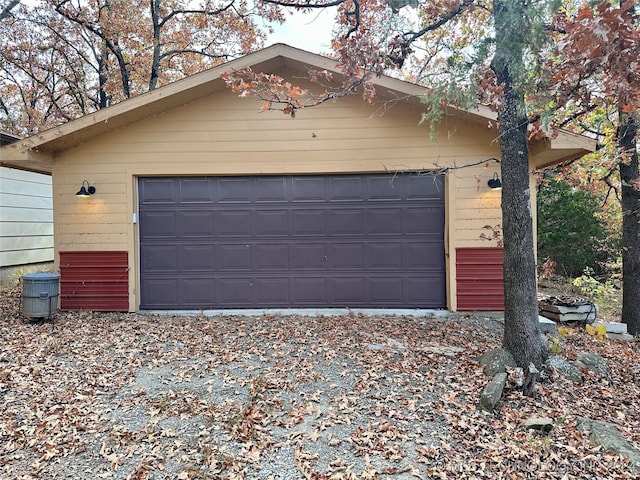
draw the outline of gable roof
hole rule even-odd
[[[12,134],[10,134],[6,132],[0,131],[0,146],[6,145],[14,142],[20,139],[20,137],[18,137]]]
[[[15,142],[0,149],[0,161],[5,164],[47,172],[51,172],[54,157],[60,152],[85,142],[92,138],[205,96],[227,88],[220,75],[224,72],[250,67],[257,72],[307,74],[310,69],[327,70],[341,76],[335,60],[283,44],[277,44],[159,88]],[[532,142],[532,151],[536,156],[536,165],[541,167],[574,159],[595,150],[596,141],[583,136],[559,130],[554,137]],[[417,98],[424,94],[425,88],[415,84],[383,75],[372,80],[380,95],[408,96]],[[470,111],[456,110],[458,115],[462,115],[470,120],[485,123],[496,120],[496,114],[487,107],[480,106]]]

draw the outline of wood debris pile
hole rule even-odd
[[[577,322],[592,323],[596,320],[598,309],[597,305],[583,298],[566,296],[548,296],[538,301],[539,310],[541,315],[557,322]]]

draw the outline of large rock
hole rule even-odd
[[[608,334],[612,333],[623,334],[627,334],[627,324],[618,322],[614,323],[602,322],[594,322],[592,325],[597,328],[597,327],[603,324]]]
[[[548,417],[542,417],[540,418],[532,418],[528,419],[523,423],[523,427],[529,429],[541,431],[545,433],[549,433],[553,429],[554,423],[552,419]]]
[[[501,398],[503,390],[507,380],[507,374],[504,372],[500,372],[495,375],[490,383],[486,386],[481,395],[480,402],[481,407],[488,410],[492,410]]]
[[[575,365],[579,368],[586,368],[592,371],[594,371],[602,375],[607,375],[607,368],[606,361],[599,355],[595,353],[586,351],[588,352],[580,352],[576,360]]]
[[[540,332],[545,333],[557,333],[557,326],[555,322],[539,314],[538,318],[539,322],[539,326]]]
[[[579,369],[574,365],[568,362],[559,356],[550,356],[547,361],[547,365],[553,367],[560,373],[564,376],[577,383],[582,383],[583,381],[582,375]]]
[[[595,444],[601,446],[604,450],[618,454],[630,458],[633,470],[640,475],[640,450],[636,449],[631,442],[627,439],[611,424],[606,422],[593,420],[582,417],[578,417],[578,429],[590,433],[590,440]]]
[[[607,335],[610,340],[614,340],[631,341],[635,340],[635,337],[632,335],[624,333],[608,333]]]
[[[487,352],[478,358],[478,362],[484,367],[484,372],[490,377],[494,377],[497,373],[506,372],[505,365],[514,368],[518,367],[510,352],[502,348],[497,348]]]

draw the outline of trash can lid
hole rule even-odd
[[[35,273],[25,274],[22,276],[23,280],[56,280],[60,278],[60,274],[44,272],[37,272]]]

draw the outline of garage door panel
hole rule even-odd
[[[445,261],[440,247],[437,243],[421,242],[413,242],[406,245],[404,249],[406,253],[406,257],[405,268],[409,270],[442,271],[445,267]]]
[[[411,207],[404,211],[405,216],[406,234],[442,234],[444,227],[444,219],[441,214],[443,207],[438,208],[418,207]]]
[[[290,282],[288,278],[256,278],[254,282],[254,287],[256,294],[256,303],[268,306],[280,306],[289,304],[291,302],[290,287]]]
[[[250,203],[253,197],[253,190],[250,178],[236,177],[225,177],[217,179],[217,183],[216,194],[214,199],[221,203]]]
[[[139,193],[141,204],[176,204],[176,191],[178,183],[177,178],[145,178],[140,181]]]
[[[179,252],[179,269],[184,272],[213,271],[215,267],[215,249],[214,245],[181,245]]]
[[[365,263],[365,245],[362,243],[334,243],[329,245],[328,266],[330,268],[339,270],[344,269],[354,269],[363,270]]]
[[[302,210],[292,210],[292,230],[291,235],[295,237],[298,236],[323,236],[326,232],[326,210],[316,209],[306,209]]]
[[[142,295],[148,308],[176,308],[176,305],[181,305],[178,296],[178,279],[160,278],[152,278],[150,279],[144,279],[141,283]]]
[[[206,305],[212,306],[215,305],[215,280],[211,278],[187,278],[180,281],[182,304],[185,306],[196,308]]]
[[[251,210],[231,210],[229,211],[217,211],[215,214],[215,230],[218,237],[251,237]]]
[[[295,203],[298,202],[324,202],[326,193],[325,190],[325,177],[307,176],[301,177],[291,177],[291,201]]]
[[[214,200],[212,193],[212,189],[215,188],[211,179],[206,177],[195,177],[191,178],[184,178],[179,184],[179,196],[180,204],[212,204]]]
[[[330,225],[329,231],[327,233],[329,236],[334,235],[338,236],[351,235],[362,235],[364,215],[363,210],[358,208],[359,209],[334,209],[329,211]]]
[[[178,247],[175,245],[153,245],[144,249],[142,257],[142,266],[145,271],[152,272],[178,272]]]
[[[283,203],[287,202],[287,194],[286,177],[258,177],[254,179],[256,184],[254,188],[255,198],[257,203]]]
[[[292,267],[295,269],[309,269],[313,270],[326,268],[328,258],[326,245],[324,243],[320,244],[292,244]]]
[[[191,308],[318,307],[442,307],[446,306],[444,244],[444,193],[441,178],[435,184],[432,177],[400,175],[332,175],[326,176],[202,177],[179,177],[168,179],[140,178],[141,308]]]
[[[364,201],[364,177],[360,176],[333,176],[330,180],[329,185],[328,200],[332,202],[340,202],[349,201],[361,203]]]
[[[205,237],[210,238],[214,234],[213,221],[213,212],[201,211],[196,212],[188,211],[182,211],[177,213],[177,230],[181,237]]]
[[[403,266],[403,245],[399,242],[395,243],[387,242],[385,243],[373,243],[369,244],[367,249],[366,264],[367,268],[371,270],[388,269],[402,270]]]
[[[403,197],[403,192],[402,183],[404,179],[403,175],[394,176],[387,175],[383,176],[370,176],[368,179],[368,186],[367,199],[371,201],[382,202],[401,201]]]
[[[289,210],[254,210],[252,220],[254,227],[254,236],[258,238],[263,237],[288,237],[290,233],[289,220]]]
[[[254,269],[259,271],[264,270],[288,270],[290,265],[290,257],[289,244],[256,244],[253,248],[253,254],[254,260],[253,265]]]
[[[155,237],[166,238],[175,238],[177,230],[176,228],[177,224],[176,219],[177,212],[173,211],[154,211],[150,212],[141,212],[140,216],[141,236],[147,239]]]
[[[215,262],[217,270],[224,271],[239,271],[237,270],[251,271],[252,267],[251,258],[251,245],[247,244],[221,244],[216,246]]]
[[[408,303],[414,303],[423,302],[427,304],[446,304],[446,295],[445,286],[441,278],[433,276],[434,277],[409,277],[407,280]]]
[[[421,176],[411,176],[406,178],[405,185],[405,198],[408,200],[429,200],[437,202],[443,199],[444,183],[441,177],[428,175],[427,177]]]
[[[387,235],[398,236],[403,234],[403,208],[370,208],[365,212],[366,218],[365,226],[367,235]]]
[[[294,287],[293,289],[294,293],[293,303],[299,305],[308,306],[328,305],[327,288],[327,281],[326,277],[293,277]]]
[[[252,278],[235,277],[237,278],[223,278],[217,279],[215,283],[216,295],[216,305],[223,306],[234,307],[238,305],[249,305],[253,304],[252,291]]]
[[[400,275],[396,277],[376,277],[368,279],[368,290],[370,293],[370,305],[401,305],[405,303],[404,294],[403,279]]]
[[[330,281],[331,285],[332,301],[333,305],[343,307],[361,305],[365,303],[365,277],[333,277]]]

